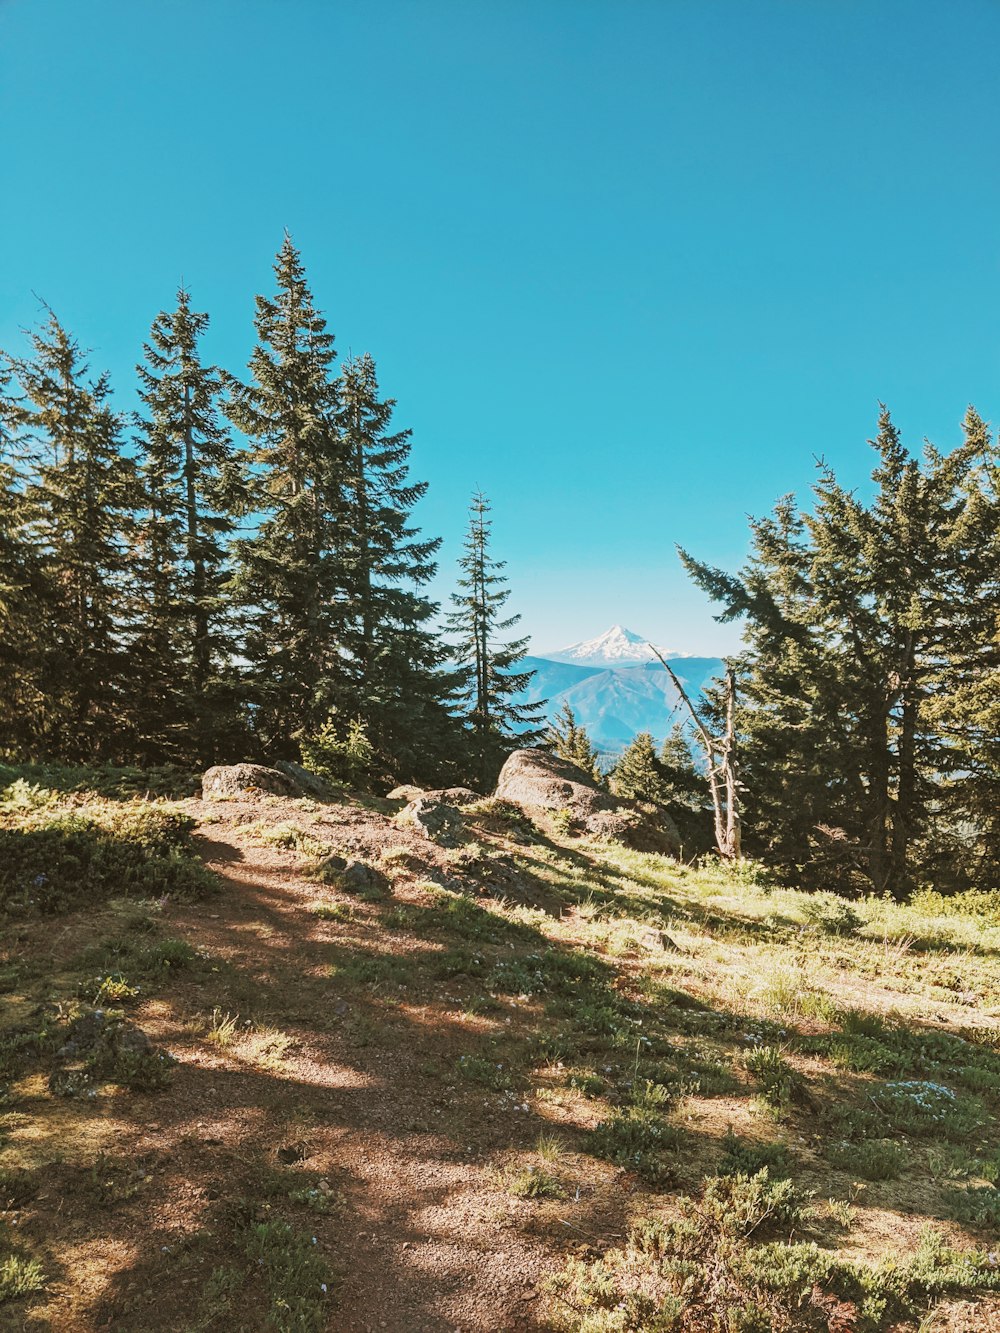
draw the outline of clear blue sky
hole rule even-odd
[[[432,483],[420,519],[445,539],[439,596],[450,589],[470,490],[481,486],[494,501],[497,554],[507,557],[515,607],[539,650],[598,633],[616,620],[684,651],[722,651],[736,642],[678,568],[674,543],[731,567],[746,551],[746,512],[763,513],[783,491],[807,492],[820,453],[852,484],[864,482],[878,399],[886,399],[909,440],[954,444],[967,402],[996,418],[1000,324],[1000,4],[990,0],[403,0],[0,0],[0,123],[4,125],[0,345],[16,347],[42,296],[109,370],[127,406],[134,362],[150,321],[183,279],[213,319],[208,354],[237,370],[249,355],[254,292],[270,289],[270,265],[286,226],[302,250],[315,293],[344,352],[370,350],[415,439],[415,472]]]

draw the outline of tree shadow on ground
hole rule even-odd
[[[145,1020],[181,1060],[170,1089],[154,1096],[104,1092],[92,1101],[56,1102],[37,1080],[14,1097],[28,1147],[58,1135],[59,1152],[39,1165],[36,1198],[28,1203],[24,1234],[74,1282],[73,1264],[84,1264],[92,1295],[76,1297],[73,1319],[52,1327],[140,1330],[263,1328],[273,1292],[240,1248],[249,1228],[281,1220],[316,1242],[338,1282],[321,1314],[326,1327],[349,1330],[541,1329],[538,1301],[523,1299],[544,1272],[563,1263],[572,1238],[601,1246],[621,1236],[634,1209],[661,1204],[664,1188],[693,1189],[721,1158],[721,1128],[682,1124],[654,1185],[646,1177],[651,1163],[606,1154],[590,1131],[628,1108],[645,1080],[677,1092],[690,1087],[721,1045],[734,1055],[743,1039],[746,1017],[671,984],[642,988],[629,968],[468,895],[428,892],[406,882],[381,901],[362,901],[305,883],[295,867],[261,876],[238,854],[217,856],[224,892],[206,905],[169,909],[169,929],[197,938],[204,957],[159,982]],[[561,1135],[566,1194],[546,1202],[513,1195],[505,1169],[532,1162],[538,1137]],[[239,1019],[227,1044],[207,1041],[213,1012]],[[307,910],[320,897],[337,899],[345,919],[323,920]],[[866,1076],[844,1073],[840,1094],[864,1103]],[[571,1091],[586,1086],[571,1116],[543,1093]],[[662,892],[638,897],[658,916],[678,904]],[[228,1299],[213,1274],[235,1271],[241,1293]],[[713,919],[745,934],[743,916],[714,911]],[[97,1144],[112,1163],[94,1177],[89,1164]],[[335,1198],[328,1211],[315,1210],[322,1180]],[[563,902],[578,907],[585,889],[575,879]],[[783,1042],[799,1036],[795,1023],[785,1023]]]

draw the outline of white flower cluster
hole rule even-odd
[[[957,1095],[950,1087],[931,1081],[913,1080],[900,1082],[890,1082],[885,1085],[885,1090],[892,1100],[907,1100],[921,1110],[935,1117],[942,1115],[957,1102]]]

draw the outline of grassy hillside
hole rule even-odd
[[[465,839],[442,848],[398,821],[398,802],[140,800],[103,774],[101,797],[21,783],[8,789],[0,817],[3,1031],[0,1035],[0,1327],[72,1330],[551,1329],[636,1333],[670,1330],[985,1330],[1000,1327],[1000,1139],[1000,902],[983,894],[950,901],[928,892],[908,906],[786,891],[754,866],[695,868],[573,838],[494,801],[464,811]]]

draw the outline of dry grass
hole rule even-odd
[[[909,907],[872,899],[840,907],[713,864],[697,870],[619,848],[533,834],[472,811],[470,843],[459,854],[428,846],[369,804],[320,809],[272,800],[249,812],[235,803],[189,807],[216,846],[232,849],[223,895],[203,906],[113,899],[86,911],[20,921],[0,964],[12,1021],[0,1039],[7,1098],[0,1107],[0,1196],[20,1199],[6,1233],[13,1274],[41,1272],[46,1282],[6,1296],[12,1318],[70,1329],[224,1327],[239,1307],[248,1329],[264,1328],[272,1300],[307,1300],[305,1318],[364,1327],[382,1292],[395,1327],[421,1327],[450,1289],[445,1269],[408,1284],[402,1248],[443,1234],[464,1260],[468,1289],[447,1308],[453,1325],[484,1330],[521,1311],[524,1287],[561,1272],[554,1291],[531,1306],[536,1318],[592,1331],[701,1330],[719,1313],[697,1274],[714,1263],[735,1310],[764,1310],[774,1332],[815,1326],[817,1305],[796,1306],[786,1276],[841,1303],[844,1327],[916,1330],[927,1316],[947,1325],[960,1301],[966,1333],[1000,1326],[977,1247],[990,1246],[1000,1212],[1000,979],[1000,925],[981,913],[955,914],[930,894]],[[72,1017],[94,1005],[79,989],[101,970],[139,981],[127,1013],[181,1059],[172,1086],[152,1096],[101,1085],[92,1097],[54,1098],[46,1082]],[[293,852],[333,843],[393,868],[393,896],[347,903],[297,874]],[[721,1199],[785,1219],[780,1230],[727,1239],[722,1221],[699,1234],[697,1255],[677,1256],[675,1227],[711,1213]],[[354,1275],[333,1308],[320,1301],[301,1236]],[[497,1287],[479,1287],[479,1256],[499,1246],[508,1255]],[[96,1195],[90,1173],[98,1152],[116,1158]],[[235,1304],[253,1264],[260,1302]],[[677,1292],[663,1276],[673,1262],[693,1265]],[[387,1217],[376,1255],[367,1246],[375,1217]],[[767,1169],[769,1185],[728,1186]],[[886,1292],[891,1262],[907,1274]],[[439,1177],[449,1188],[428,1208]]]

